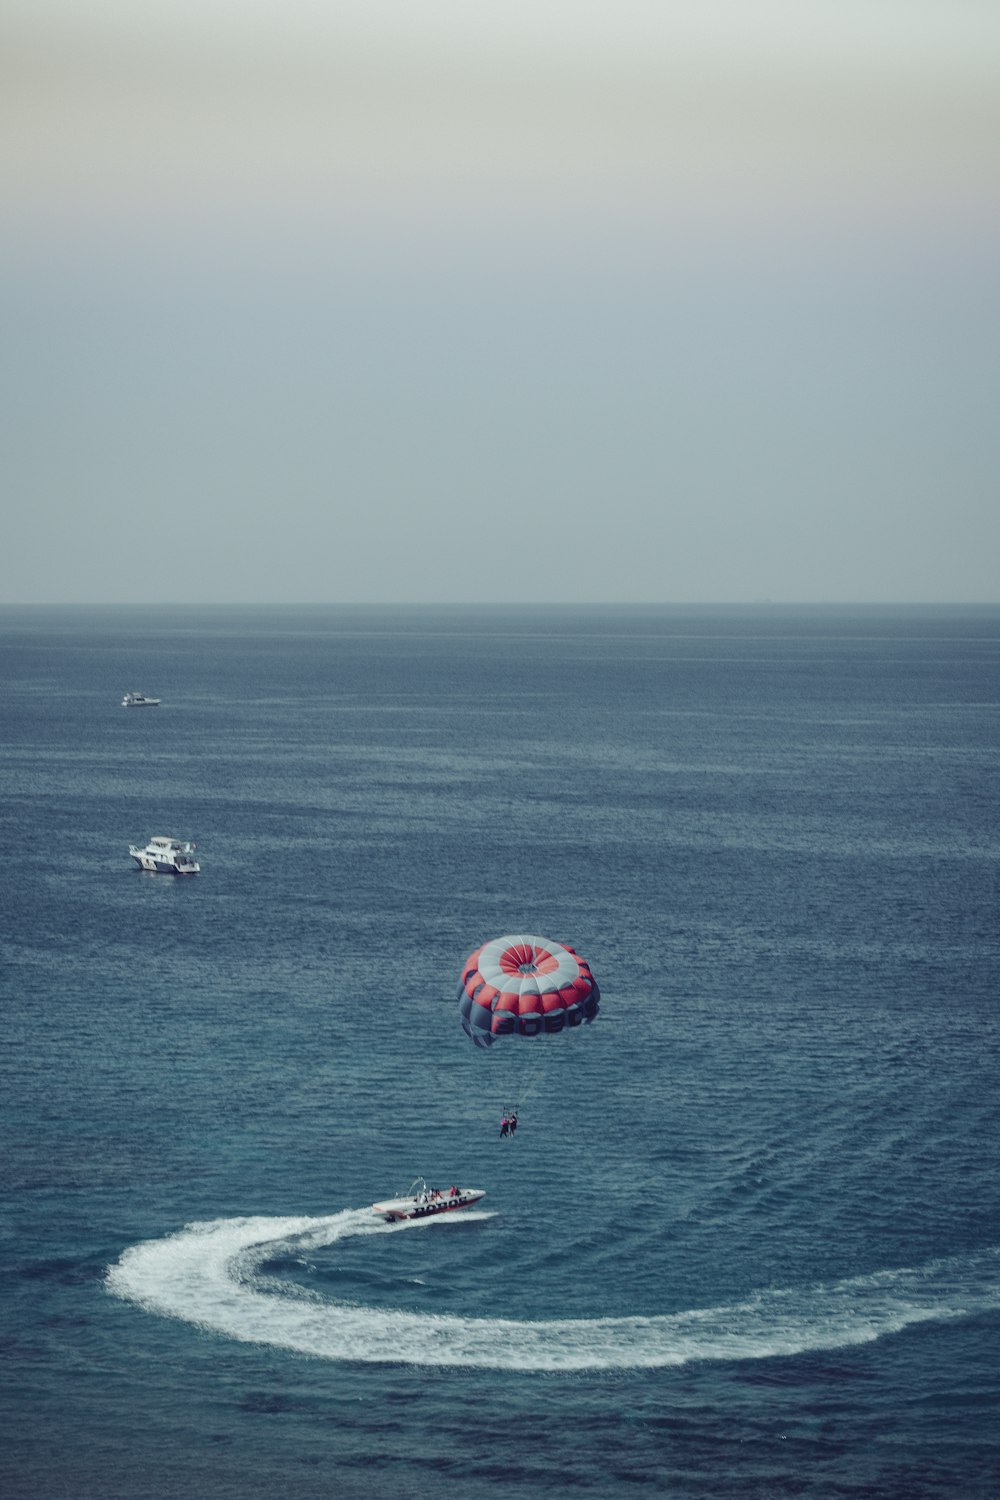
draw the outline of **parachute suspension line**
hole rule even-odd
[[[497,1061],[500,1065],[498,1078],[499,1096],[496,1102],[504,1113],[518,1113],[541,1093],[551,1064],[559,1047],[553,1048],[552,1039],[535,1039],[511,1038]]]
[[[525,1055],[520,1069],[519,1086],[516,1098],[508,1102],[517,1110],[534,1099],[540,1092],[547,1070],[547,1065],[551,1052],[551,1039],[544,1039],[536,1043],[519,1038],[516,1045],[520,1045]]]

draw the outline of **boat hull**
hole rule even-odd
[[[150,872],[177,875],[193,875],[200,872],[200,867],[196,864],[188,866],[178,866],[168,862],[158,861],[142,855],[137,856],[133,855],[136,864],[140,869]]]

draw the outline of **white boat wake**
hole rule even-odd
[[[994,1250],[802,1288],[762,1291],[745,1301],[664,1315],[535,1321],[412,1313],[333,1302],[262,1275],[260,1265],[277,1255],[313,1251],[350,1237],[415,1232],[452,1232],[460,1223],[491,1216],[477,1210],[393,1226],[372,1220],[370,1208],[320,1217],[251,1217],[194,1223],[174,1235],[130,1247],[106,1274],[109,1291],[152,1312],[175,1318],[240,1341],[273,1346],[324,1359],[532,1371],[566,1371],[677,1366],[696,1361],[758,1359],[861,1345],[918,1323],[958,1319],[1000,1309],[1000,1251]]]

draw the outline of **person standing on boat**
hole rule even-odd
[[[503,1138],[508,1136],[509,1132],[509,1119],[506,1111],[505,1110],[501,1120],[500,1129],[500,1137]]]

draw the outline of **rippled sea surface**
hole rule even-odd
[[[997,1105],[1000,848],[1000,610],[788,609],[0,609],[2,1247],[0,1490],[10,1500],[148,1497],[555,1497],[948,1497],[993,1500],[1000,1491],[1000,1122]],[[602,985],[600,1017],[572,1033],[479,1051],[462,1035],[455,996],[461,960],[489,937],[542,933],[584,953]],[[486,1188],[482,1207],[442,1220],[390,1227],[369,1209],[417,1177]],[[196,839],[203,872],[188,880],[139,873],[126,848],[156,833]],[[501,1108],[516,1101],[522,1123],[513,1141],[498,1139]],[[122,710],[132,688],[163,698],[160,709]]]

